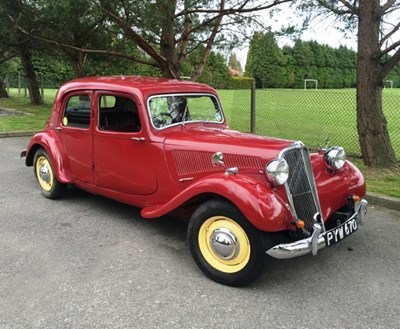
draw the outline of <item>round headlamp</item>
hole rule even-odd
[[[289,174],[289,167],[287,162],[285,159],[279,158],[281,159],[277,159],[273,160],[267,164],[266,168],[266,172],[268,179],[272,184],[277,185],[281,185],[285,184],[288,178]]]
[[[324,155],[324,160],[329,169],[336,170],[338,170],[342,168],[345,162],[346,158],[346,154],[343,148],[338,146],[336,146],[327,150]]]

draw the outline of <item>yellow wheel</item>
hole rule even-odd
[[[46,191],[44,192],[49,192],[53,188],[54,182],[54,174],[52,170],[52,168],[49,161],[44,155],[40,155],[37,159],[36,163],[35,163],[37,179],[42,190]]]
[[[188,237],[190,249],[193,257],[199,267],[207,276],[216,281],[225,284],[235,286],[243,286],[253,281],[261,274],[264,257],[260,232],[251,225],[237,208],[229,202],[224,200],[210,200],[199,207],[193,214],[189,223],[188,230]]]
[[[34,159],[34,169],[35,175],[38,181],[42,194],[47,197],[54,199],[60,197],[64,189],[65,185],[59,182],[56,177],[53,168],[51,161],[48,155],[44,149],[41,148],[36,151]]]
[[[200,251],[207,262],[216,269],[225,273],[234,273],[243,269],[250,259],[251,249],[250,243],[246,233],[238,223],[228,217],[220,216],[215,216],[206,220],[200,228],[198,236],[198,240]]]

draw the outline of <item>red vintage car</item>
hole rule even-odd
[[[238,286],[249,284],[260,275],[266,254],[276,258],[290,258],[311,253],[315,255],[320,248],[333,245],[355,232],[366,216],[367,201],[359,199],[366,193],[364,178],[358,169],[346,159],[343,147],[330,147],[311,154],[303,143],[243,133],[229,129],[216,91],[209,86],[193,82],[154,78],[121,76],[76,79],[63,85],[57,93],[52,114],[44,130],[34,135],[22,156],[26,156],[26,166],[33,166],[42,194],[49,198],[59,198],[68,184],[141,208],[143,218],[156,218],[167,214],[188,220],[188,239],[191,253],[198,266],[209,278],[224,284]]]

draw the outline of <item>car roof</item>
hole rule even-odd
[[[99,77],[87,77],[75,79],[64,84],[59,90],[65,92],[81,89],[108,90],[131,92],[133,91],[140,92],[146,97],[157,94],[170,93],[190,92],[201,93],[211,93],[215,94],[215,90],[208,85],[186,80],[182,80],[162,78],[135,76],[103,76]]]

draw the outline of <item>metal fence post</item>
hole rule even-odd
[[[255,82],[254,80],[251,86],[251,102],[250,107],[251,105],[250,120],[251,118],[250,123],[251,127],[250,128],[251,133],[256,133],[256,109],[255,111],[256,103],[256,93]]]
[[[22,96],[21,95],[21,75],[19,71],[18,73],[18,97]]]
[[[40,74],[41,80],[41,91],[42,101],[44,98],[44,89],[43,78],[43,74]]]

